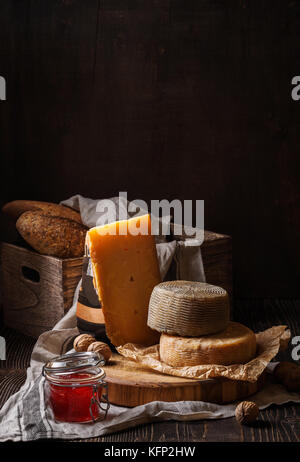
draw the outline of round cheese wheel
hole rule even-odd
[[[176,336],[168,334],[162,334],[160,338],[160,357],[162,361],[169,365],[174,367],[204,365],[209,364],[223,365],[240,364],[246,363],[255,357],[256,353],[256,337],[252,330],[241,324],[234,322],[230,322],[227,328],[221,333],[205,336],[199,338]]]
[[[197,336],[215,333],[224,330],[228,325],[230,313],[230,306],[228,294],[223,288],[200,282],[184,281],[166,281],[155,286],[152,292],[149,304],[148,317],[148,326],[156,331],[185,336]]]

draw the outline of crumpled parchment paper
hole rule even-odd
[[[257,353],[255,358],[246,364],[236,364],[227,366],[215,365],[202,365],[196,366],[174,367],[167,365],[160,360],[159,345],[155,345],[150,347],[145,347],[130,343],[117,347],[117,351],[123,356],[132,360],[138,362],[146,367],[165,374],[174,376],[198,379],[204,379],[220,377],[224,377],[228,379],[252,382],[256,382],[271,360],[275,357],[278,352],[283,339],[286,341],[287,336],[289,336],[289,331],[286,331],[287,326],[283,325],[274,326],[262,332],[256,334],[257,346]]]

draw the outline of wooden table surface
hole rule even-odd
[[[119,442],[295,442],[300,441],[300,404],[287,404],[280,406],[272,406],[260,412],[260,419],[253,427],[240,426],[234,418],[215,420],[206,420],[190,422],[164,422],[144,425],[104,437],[95,438],[88,441]],[[286,324],[290,327],[292,336],[300,335],[300,301],[258,300],[241,300],[235,303],[234,320],[244,323],[256,331],[260,331],[273,325]],[[12,393],[16,392],[25,379],[25,368],[28,362],[35,341],[7,329],[3,329],[0,335],[4,335],[7,341],[7,362],[0,362],[0,407]],[[290,348],[288,351],[278,355],[279,360],[291,360]],[[13,375],[14,381],[9,380]]]

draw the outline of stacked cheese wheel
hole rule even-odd
[[[256,353],[256,338],[254,333],[244,325],[229,321],[230,310],[228,293],[222,288],[204,283],[185,281],[168,281],[155,286],[151,296],[148,315],[148,324],[151,328],[161,332],[160,343],[160,356],[162,361],[174,367],[193,366],[204,364],[216,364],[220,365],[243,364],[253,359]]]

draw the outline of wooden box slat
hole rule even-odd
[[[5,325],[33,337],[37,337],[42,333],[52,328],[64,315],[72,305],[74,291],[81,277],[82,258],[68,259],[64,260],[39,254],[33,251],[13,244],[1,243],[1,283],[3,295],[3,316]],[[24,274],[22,270],[23,267],[36,271],[39,276],[39,281],[31,280],[31,275]]]
[[[204,233],[204,240],[201,246],[201,251],[206,281],[208,283],[222,287],[227,291],[232,299],[233,295],[232,272],[232,240],[230,236],[205,230]],[[173,234],[175,224],[171,223],[171,228],[172,238],[179,240],[191,239],[190,237],[184,234],[178,235]]]
[[[231,237],[226,235],[205,231],[204,243],[201,246],[202,258],[207,282],[224,288],[229,293],[232,299],[233,294],[232,273],[232,241]]]

